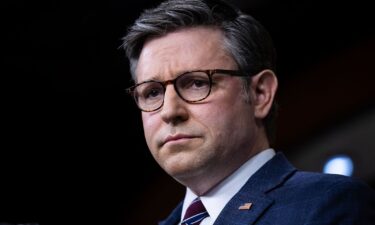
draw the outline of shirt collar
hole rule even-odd
[[[235,194],[240,190],[250,177],[268,161],[275,155],[275,151],[271,148],[269,148],[260,152],[251,158],[239,168],[229,176],[225,179],[217,186],[204,196],[200,196],[202,202],[208,212],[210,216],[210,221],[214,222],[224,207]],[[198,196],[193,193],[189,188],[187,188],[184,200],[181,217],[182,218],[186,211],[190,203]]]

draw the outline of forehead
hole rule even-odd
[[[222,33],[218,28],[212,27],[201,26],[199,27],[195,27],[182,29],[172,32],[160,37],[155,37],[146,41],[140,55],[136,70],[136,74],[139,82],[151,79],[169,79],[186,71],[195,70],[233,67],[234,61],[230,54],[226,50],[224,46],[224,37]]]

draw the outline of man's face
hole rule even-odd
[[[195,103],[187,103],[178,96],[173,85],[167,85],[165,94],[164,103],[161,109],[153,112],[142,112],[143,127],[147,144],[153,156],[164,170],[184,185],[197,179],[207,178],[222,179],[250,157],[256,128],[252,104],[246,101],[241,78],[222,75],[214,75],[211,93],[205,100]],[[145,44],[140,56],[136,71],[138,83],[149,80],[163,81],[173,79],[184,72],[193,70],[220,69],[237,70],[237,65],[229,53],[223,48],[223,35],[219,30],[206,27],[197,27],[181,30],[159,37],[148,40]]]

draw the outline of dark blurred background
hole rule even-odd
[[[0,222],[19,223],[33,223],[57,225],[68,224],[147,225],[165,217],[184,195],[184,188],[164,173],[154,161],[145,145],[139,112],[132,99],[122,91],[131,84],[127,60],[119,47],[128,27],[144,8],[155,6],[161,1],[142,0],[132,1],[109,0],[105,1],[33,1],[20,0],[2,2],[2,36],[6,38],[2,43],[3,64],[1,79],[2,99],[2,144],[0,156]],[[375,188],[375,143],[375,92],[374,87],[375,17],[369,1],[277,0],[232,0],[244,11],[250,13],[267,27],[273,37],[278,54],[278,75],[280,82],[278,97],[280,108],[277,139],[274,148],[283,151],[298,168],[321,172],[326,160],[336,154],[344,154],[351,157],[354,163],[353,176],[362,179]]]

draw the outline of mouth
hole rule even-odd
[[[187,141],[198,137],[195,136],[182,134],[178,134],[176,135],[171,135],[167,136],[163,142],[162,146],[163,145],[164,145],[168,143],[177,143]]]

